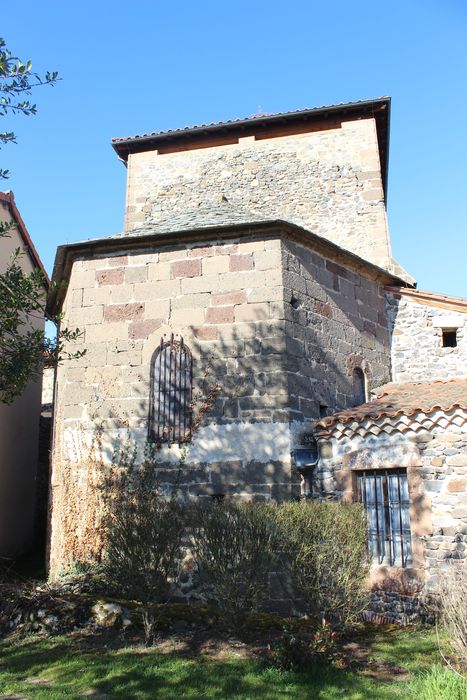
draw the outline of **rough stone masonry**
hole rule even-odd
[[[385,268],[390,264],[391,255],[375,123],[373,117],[348,121],[330,120],[318,130],[269,138],[251,136],[238,139],[236,143],[167,153],[151,150],[129,154],[128,160],[126,220],[125,228],[128,232],[146,222],[156,222],[181,211],[212,203],[224,196],[233,204],[268,216],[296,223]]]
[[[59,248],[53,277],[68,283],[54,288],[49,309],[63,312],[63,325],[84,329],[81,343],[87,354],[58,368],[52,474],[50,566],[53,575],[69,563],[72,541],[85,543],[92,512],[91,484],[86,466],[94,436],[99,435],[99,449],[103,462],[110,462],[117,446],[129,438],[141,449],[147,439],[151,359],[162,338],[181,337],[193,353],[193,388],[202,398],[213,381],[220,385],[216,402],[194,439],[179,487],[186,498],[218,496],[270,499],[292,498],[300,493],[299,477],[292,464],[292,449],[301,445],[318,417],[353,403],[352,373],[356,366],[364,369],[371,388],[390,380],[390,339],[386,318],[384,286],[405,284],[393,274],[385,212],[382,161],[386,146],[389,103],[383,100],[313,112],[265,123],[256,120],[241,134],[236,123],[205,135],[202,129],[151,139],[118,140],[114,146],[128,166],[125,234]],[[158,475],[163,487],[169,489],[176,469],[179,447],[162,449]]]
[[[56,572],[62,566],[68,545],[60,533],[60,500],[68,491],[62,477],[65,462],[82,474],[77,484],[86,491],[85,456],[98,425],[102,427],[104,457],[109,461],[116,444],[128,434],[141,446],[146,441],[150,386],[150,360],[162,337],[181,336],[194,353],[194,389],[205,393],[208,382],[218,381],[220,389],[215,405],[196,436],[181,481],[181,491],[188,497],[216,495],[280,499],[299,494],[298,476],[292,469],[291,452],[319,415],[323,403],[332,411],[352,402],[352,371],[355,364],[363,364],[375,385],[389,380],[390,348],[384,313],[384,283],[393,278],[370,265],[348,258],[346,267],[342,267],[343,253],[330,244],[322,243],[320,253],[304,244],[288,240],[286,233],[278,230],[261,239],[256,236],[231,238],[202,245],[181,243],[166,247],[139,248],[136,235],[123,256],[118,249],[121,240],[113,240],[114,253],[95,254],[91,243],[88,256],[79,255],[72,265],[68,288],[63,305],[64,325],[83,328],[82,344],[87,354],[61,366],[58,371],[53,464],[52,567]],[[159,476],[168,487],[173,477],[179,451],[176,447],[163,450]]]

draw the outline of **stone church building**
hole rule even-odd
[[[159,479],[169,490],[182,444],[191,444],[179,487],[186,498],[229,497],[284,500],[301,496],[361,499],[369,511],[375,585],[404,594],[421,590],[434,573],[440,550],[455,558],[463,557],[467,530],[466,453],[467,301],[416,291],[414,281],[392,257],[386,215],[390,102],[389,98],[252,118],[113,140],[113,148],[128,169],[124,233],[59,247],[52,279],[66,282],[51,289],[48,311],[63,313],[63,325],[82,328],[85,356],[65,363],[57,370],[51,499],[50,568],[53,575],[69,564],[70,526],[63,523],[70,496],[69,479],[74,475],[75,519],[70,527],[75,541],[83,537],[89,483],[82,463],[98,426],[103,460],[111,461],[115,448],[129,437],[140,448],[149,442],[160,446]],[[217,390],[214,402],[190,443],[193,416],[214,385]],[[379,398],[366,403],[375,390]]]

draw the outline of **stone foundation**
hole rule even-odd
[[[435,607],[435,601],[429,598],[415,595],[413,596],[404,595],[396,591],[377,590],[371,593],[369,606],[367,611],[362,616],[363,619],[383,624],[395,622],[404,625],[422,622],[428,624],[433,624],[435,619],[434,609]]]

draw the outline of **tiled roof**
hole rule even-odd
[[[367,105],[372,102],[376,102],[390,99],[386,97],[382,97],[375,100],[362,100],[346,103],[340,103],[332,105],[325,105],[284,112],[256,114],[248,117],[234,119],[223,121],[207,123],[182,127],[177,129],[171,129],[164,131],[152,132],[125,137],[112,138],[112,144],[142,139],[155,138],[170,135],[176,135],[192,131],[216,128],[220,128],[232,125],[239,125],[246,122],[263,121],[266,119],[281,118],[285,119],[294,115],[310,114],[314,112],[318,113],[327,110],[334,110],[345,109]]]
[[[211,203],[190,209],[171,212],[169,216],[161,220],[144,224],[122,234],[117,234],[116,238],[131,236],[159,235],[167,233],[228,226],[254,224],[270,220],[261,214],[233,205],[224,199],[216,203]]]
[[[460,378],[446,381],[388,384],[378,389],[374,400],[358,406],[340,411],[317,422],[316,427],[317,434],[323,436],[332,432],[335,425],[355,424],[355,430],[364,420],[379,421],[400,416],[410,416],[420,413],[428,414],[438,410],[447,412],[457,407],[467,409],[467,378]]]

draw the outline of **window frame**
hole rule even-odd
[[[368,518],[368,546],[373,562],[377,565],[405,568],[411,567],[413,563],[412,530],[410,520],[410,514],[411,504],[407,468],[392,468],[390,469],[381,469],[359,470],[355,472],[355,495],[358,502],[362,503]],[[390,479],[397,478],[396,498],[393,498]],[[371,499],[368,500],[367,480],[369,480]],[[372,527],[371,505],[373,506],[374,520],[375,527]],[[380,486],[376,485],[380,479]]]

